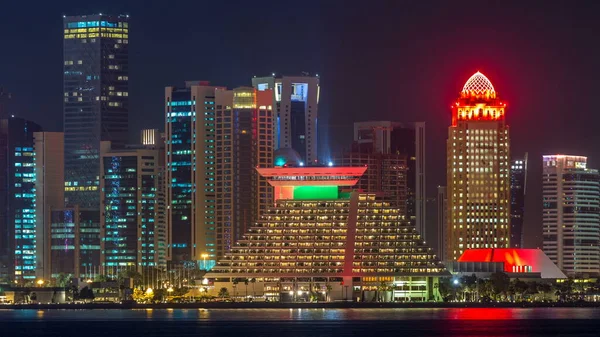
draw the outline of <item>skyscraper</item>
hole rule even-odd
[[[125,269],[141,272],[145,269],[157,268],[166,264],[165,257],[165,244],[158,235],[163,229],[159,227],[159,215],[157,211],[160,172],[161,150],[142,147],[138,148],[112,149],[110,142],[101,142],[101,176],[100,180],[102,209],[100,213],[101,233],[101,263],[107,275],[115,276],[118,271]]]
[[[386,121],[354,122],[354,141],[352,149],[334,157],[335,164],[345,166],[362,166],[367,165],[368,169],[358,182],[357,187],[366,191],[374,192],[381,191],[394,198],[403,215],[413,223],[422,237],[426,239],[425,214],[426,210],[425,183],[425,122],[409,123],[401,123]]]
[[[216,92],[216,133],[216,192],[217,256],[221,257],[229,251],[234,242],[240,239],[249,225],[258,220],[259,214],[273,204],[273,194],[272,189],[264,178],[259,175],[255,168],[265,168],[273,166],[273,142],[272,127],[273,123],[272,106],[272,90],[258,91],[251,87],[241,87],[231,90],[220,90]]]
[[[598,170],[587,168],[587,157],[567,155],[544,155],[543,163],[543,250],[554,263],[567,274],[572,275],[579,273],[600,273],[600,176]]]
[[[165,87],[165,111],[166,123],[165,130],[166,164],[166,197],[167,213],[168,259],[183,266],[187,262],[203,262],[205,266],[213,266],[217,255],[216,192],[216,129],[215,120],[216,116],[215,99],[216,91],[227,89],[220,87],[210,86],[207,82],[189,80],[183,88]]]
[[[48,280],[52,277],[49,267],[50,249],[51,209],[64,208],[64,158],[63,154],[64,146],[64,134],[61,132],[36,132],[34,135],[35,169],[36,211],[36,255],[37,259],[36,266],[36,277]]]
[[[78,204],[84,207],[99,207],[99,153],[101,141],[111,141],[116,147],[125,145],[128,135],[128,74],[129,70],[128,49],[129,37],[128,16],[122,16],[99,15],[69,16],[63,18],[64,37],[63,44],[64,72],[63,76],[65,153],[65,188],[68,204]]]
[[[511,161],[510,182],[511,217],[510,222],[511,227],[510,236],[511,248],[523,248],[523,231],[525,204],[525,198],[527,187],[527,169],[528,155],[526,152],[523,158],[514,159]]]
[[[0,258],[0,262],[7,268],[2,268],[5,272],[0,278],[13,280],[19,283],[35,281],[36,275],[36,209],[36,175],[34,141],[34,133],[43,131],[41,127],[35,123],[21,118],[12,117],[0,120]]]
[[[284,148],[293,148],[306,163],[313,163],[318,160],[317,151],[317,130],[318,108],[320,89],[318,76],[278,76],[274,75],[270,77],[252,78],[252,85],[259,91],[272,89],[272,105],[275,114],[273,132],[275,144],[275,149]]]
[[[450,261],[456,261],[467,248],[508,248],[510,244],[510,216],[509,129],[505,122],[505,114],[506,104],[498,96],[491,82],[482,73],[476,72],[465,84],[456,103],[452,105],[452,124],[449,128],[447,144],[447,157],[448,239],[446,259]]]

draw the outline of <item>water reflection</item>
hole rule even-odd
[[[75,310],[58,309],[36,310],[0,310],[0,321],[107,321],[121,320],[128,321],[300,321],[391,321],[414,320],[510,320],[545,319],[555,320],[574,319],[597,319],[600,315],[600,309],[596,308],[432,308],[428,309],[414,308],[382,309],[173,309],[143,309],[123,310],[117,309]]]

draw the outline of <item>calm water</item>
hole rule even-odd
[[[568,336],[575,337],[600,336],[600,308],[543,308],[511,309],[501,308],[483,309],[479,308],[445,309],[429,309],[225,309],[83,310],[0,310],[0,336],[102,336],[106,337],[133,336],[280,336],[284,337],[307,336],[379,336],[383,334],[391,336],[503,336]]]

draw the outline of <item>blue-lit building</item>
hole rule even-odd
[[[65,162],[65,189],[67,201],[70,205],[78,204],[83,207],[99,208],[99,153],[100,141],[110,141],[116,146],[123,146],[127,142],[128,124],[129,67],[128,52],[129,35],[128,17],[123,15],[115,16],[97,14],[99,15],[67,16],[63,18],[63,47],[64,69],[63,84],[64,102],[63,106]]]
[[[70,208],[61,208],[53,209],[50,213],[50,226],[49,243],[48,247],[49,265],[50,277],[56,278],[60,273],[72,275],[75,277],[87,279],[101,273],[100,258],[100,213],[95,209],[82,209],[77,206]]]
[[[24,119],[12,117],[0,120],[0,260],[5,272],[0,278],[17,281],[18,283],[33,282],[36,277],[36,217],[35,210],[36,206],[34,133],[42,131],[41,127],[35,123]]]
[[[159,227],[157,207],[159,203],[158,197],[159,181],[161,169],[159,164],[162,153],[157,149],[141,147],[137,148],[113,149],[110,142],[101,142],[101,177],[100,181],[102,209],[100,214],[101,232],[101,263],[106,275],[115,275],[122,270],[134,270],[141,273],[145,267],[156,268],[162,267],[166,264],[164,251],[165,245],[158,233],[162,231]]]
[[[318,160],[317,151],[317,133],[318,107],[320,92],[319,76],[277,76],[273,73],[273,76],[263,77],[256,77],[252,79],[252,85],[259,91],[271,90],[273,111],[274,111],[273,130],[275,149],[286,148],[292,148],[299,154],[303,161],[312,163]]]
[[[167,258],[175,264],[188,265],[201,262],[208,266],[214,265],[216,258],[216,205],[215,172],[216,168],[215,137],[215,90],[226,90],[220,87],[210,86],[208,82],[188,81],[183,88],[169,87],[165,88],[165,109],[166,123],[165,130],[167,229],[169,241]]]

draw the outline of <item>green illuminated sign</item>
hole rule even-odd
[[[319,200],[338,199],[338,186],[296,186],[294,188],[293,199],[298,200]]]

